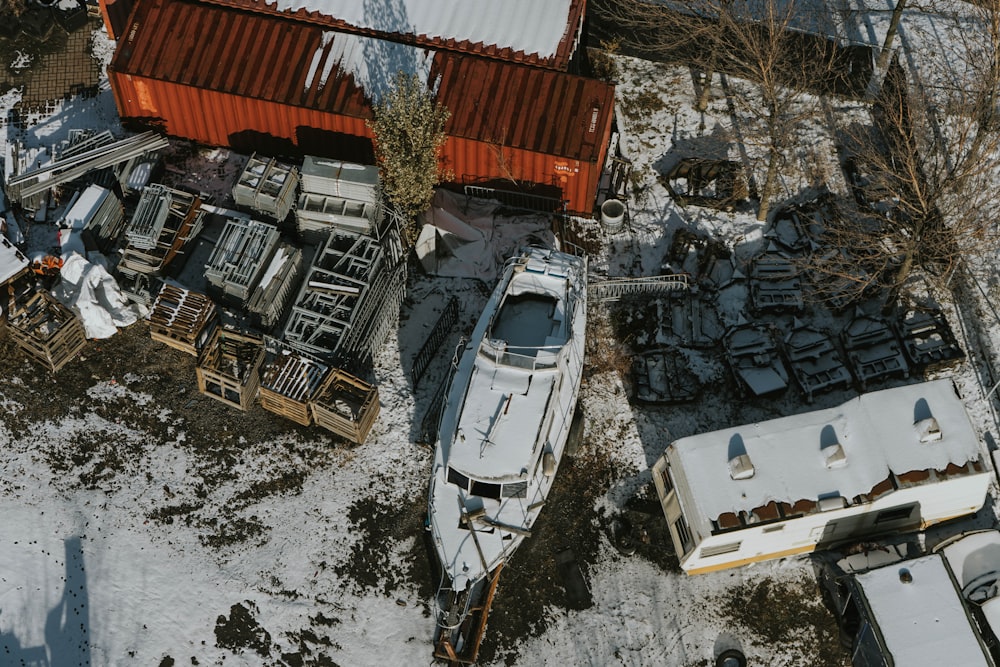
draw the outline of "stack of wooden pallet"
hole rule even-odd
[[[333,369],[310,405],[316,424],[348,439],[358,444],[363,443],[372,427],[379,412],[378,388],[338,369]]]
[[[12,339],[28,356],[46,366],[51,372],[55,373],[78,354],[87,342],[82,322],[75,313],[59,302],[46,291],[33,289],[15,296],[9,316],[9,332]]]
[[[218,314],[214,303],[207,296],[170,283],[164,283],[154,303],[149,317],[151,337],[183,352],[196,356],[209,340],[218,321]]]
[[[305,426],[311,425],[312,421],[311,402],[319,390],[329,370],[327,366],[304,355],[283,350],[266,362],[261,374],[260,399],[262,407]]]
[[[260,384],[260,368],[266,356],[262,338],[255,335],[217,327],[214,332],[211,339],[202,352],[196,368],[196,374],[200,392],[244,411],[248,410],[256,400]]]

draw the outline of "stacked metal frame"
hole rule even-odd
[[[47,192],[52,188],[75,180],[93,171],[126,163],[136,157],[166,148],[169,144],[164,136],[151,132],[147,132],[110,143],[101,143],[107,138],[100,134],[85,142],[78,151],[72,147],[60,157],[35,168],[27,169],[20,159],[12,159],[5,187],[6,194],[10,200],[28,210],[36,210],[43,204]],[[17,158],[18,146],[14,145],[12,157]]]
[[[230,219],[226,223],[206,265],[205,276],[209,284],[209,291],[212,296],[240,307],[245,307],[271,263],[279,244],[280,235],[275,225],[251,219]]]
[[[305,156],[301,174],[302,191],[299,195],[296,210],[297,229],[304,240],[319,244],[332,232],[340,231],[375,236],[377,227],[383,215],[383,207],[381,201],[381,183],[378,167],[356,164],[312,156]]]
[[[281,221],[287,217],[295,201],[295,195],[299,180],[299,172],[296,167],[279,162],[273,158],[259,158],[256,153],[251,156],[233,188],[233,197],[237,205],[247,207]]]
[[[354,368],[366,364],[384,341],[393,322],[397,321],[406,275],[405,262],[393,262],[381,243],[369,236],[334,232],[318,250],[308,270],[283,331],[283,340],[291,347],[341,366]]]

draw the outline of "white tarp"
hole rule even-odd
[[[103,266],[91,262],[74,252],[64,256],[64,263],[60,272],[60,281],[52,290],[53,296],[80,316],[88,339],[101,339],[113,336],[119,328],[129,326],[145,315],[136,305],[129,302],[121,292],[116,281]]]
[[[416,252],[423,267],[429,274],[450,277],[472,277],[491,283],[496,280],[501,266],[523,246],[537,244],[552,248],[557,247],[549,218],[545,215],[527,213],[518,217],[498,215],[501,206],[498,202],[473,198],[439,188],[433,199],[431,209],[419,217],[422,227],[416,245]]]

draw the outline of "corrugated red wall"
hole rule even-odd
[[[303,131],[323,131],[372,138],[364,119],[263,100],[140,76],[109,71],[109,78],[121,118],[127,122],[136,122],[160,129],[168,135],[186,138],[210,145],[229,146],[239,144],[242,136],[252,137],[252,133],[266,135],[308,152],[310,147],[301,140]]]
[[[133,0],[99,0],[99,6],[101,15],[107,32],[110,38],[117,41],[123,34],[128,21],[129,16],[133,7]]]

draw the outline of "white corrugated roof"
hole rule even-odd
[[[899,474],[914,470],[945,469],[949,463],[962,464],[980,458],[979,442],[962,403],[948,378],[863,394],[841,406],[683,438],[672,443],[668,455],[673,466],[679,461],[698,510],[705,519],[713,519],[726,512],[749,511],[773,501],[793,502],[836,494],[848,498],[868,492],[891,473]],[[749,479],[732,480],[727,462],[737,453],[747,453],[755,471]],[[942,439],[921,444],[914,422],[930,416],[938,421]],[[846,465],[828,468],[822,449],[839,442],[846,457]]]
[[[863,573],[857,577],[890,653],[896,665],[961,665],[965,667],[988,666],[983,650],[973,630],[961,600],[941,559],[932,555]],[[906,569],[913,579],[905,584],[900,578],[900,571]]]
[[[372,0],[264,0],[279,11],[292,13],[301,9],[342,20],[355,27],[390,33],[408,34],[491,45],[546,57],[553,56],[567,29],[571,0],[395,0],[391,2]]]
[[[352,75],[357,86],[364,90],[369,100],[379,102],[393,85],[397,73],[402,72],[417,76],[422,82],[428,79],[433,56],[431,52],[425,49],[378,39],[331,31],[323,33],[320,45],[313,54],[305,81],[304,90],[310,90],[315,83],[319,91],[323,89],[331,76]]]
[[[2,284],[19,273],[27,267],[29,262],[25,256],[0,232],[0,284]]]

